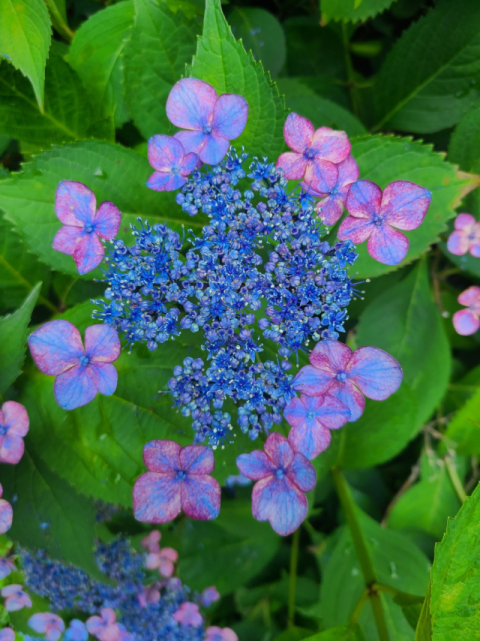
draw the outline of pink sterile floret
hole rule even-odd
[[[13,511],[12,507],[10,503],[4,499],[0,498],[0,535],[6,532],[10,529],[13,519]],[[0,497],[2,496],[3,492],[3,488],[0,483]]]
[[[228,628],[222,628],[215,626],[211,626],[206,629],[206,635],[204,641],[238,641],[238,637],[236,633],[232,629]]]
[[[463,255],[468,252],[475,257],[480,257],[480,221],[476,221],[472,215],[467,213],[460,213],[455,220],[455,229],[448,238],[447,247],[450,252],[455,255]]]
[[[28,622],[29,626],[38,633],[44,634],[47,641],[58,641],[60,638],[65,628],[65,625],[62,619],[58,615],[48,612],[43,613],[37,613],[31,616]]]
[[[151,166],[156,170],[150,177],[147,182],[147,186],[153,190],[160,191],[172,191],[180,189],[187,181],[187,177],[196,167],[198,163],[198,156],[193,153],[185,154],[182,143],[174,137],[163,135],[156,135],[149,140],[148,145],[148,156]]]
[[[7,401],[2,406],[0,412],[0,462],[4,463],[17,464],[22,458],[24,451],[24,444],[23,437],[28,433],[29,427],[29,418],[26,410],[24,406],[14,401]]]
[[[467,309],[457,311],[453,316],[453,324],[458,334],[463,335],[470,335],[475,333],[480,327],[480,287],[476,286],[471,286],[459,295],[458,300],[459,303],[467,307]]]
[[[183,627],[198,627],[202,625],[203,619],[199,611],[199,607],[197,604],[190,602],[184,602],[177,611],[173,614],[173,618]]]
[[[18,584],[12,584],[1,588],[1,594],[5,599],[5,607],[7,611],[17,611],[25,607],[32,608],[32,601],[28,594],[23,591],[23,587]]]

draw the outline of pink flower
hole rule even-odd
[[[293,151],[281,154],[277,161],[276,167],[282,169],[286,178],[293,180],[304,180],[307,186],[314,185],[314,189],[327,193],[335,188],[338,178],[338,169],[337,164],[345,160],[350,153],[351,146],[346,133],[341,131],[336,131],[328,127],[320,127],[317,131],[309,120],[292,112],[287,118],[284,127],[284,137],[287,144]]]
[[[238,636],[234,631],[229,628],[220,628],[216,626],[211,626],[206,629],[206,635],[204,641],[238,641]]]
[[[24,444],[23,437],[28,433],[29,427],[29,420],[27,412],[24,406],[14,401],[7,401],[3,405],[0,411],[0,462],[4,463],[17,464],[22,458],[24,451]]]
[[[343,220],[338,231],[338,239],[343,240],[351,240],[355,245],[368,240],[367,251],[374,259],[384,264],[391,265],[399,264],[407,253],[409,242],[406,236],[397,230],[414,230],[421,224],[427,212],[431,199],[431,192],[409,181],[396,181],[389,184],[383,192],[375,183],[367,180],[359,180],[351,185],[346,200],[346,207],[350,215]]]
[[[116,616],[114,610],[110,608],[103,608],[101,611],[101,616],[93,616],[86,620],[86,626],[89,633],[100,641],[122,641],[122,631],[120,626],[116,621]]]
[[[14,564],[12,560],[6,557],[1,557],[0,560],[0,580],[1,580],[7,577],[11,572],[16,570],[15,564]]]
[[[460,213],[455,220],[455,231],[450,234],[447,244],[447,248],[453,255],[463,255],[468,252],[475,257],[480,257],[480,222],[476,221],[472,215],[467,213]]]
[[[46,641],[58,641],[65,628],[64,622],[58,615],[47,612],[45,613],[37,613],[31,616],[28,622],[29,626],[34,630],[39,633],[45,634]]]
[[[144,586],[142,591],[138,595],[138,600],[141,607],[147,607],[148,604],[159,603],[161,596],[158,583],[154,583],[148,586]]]
[[[96,200],[92,191],[82,183],[71,181],[61,181],[57,187],[55,205],[55,213],[64,226],[57,232],[52,245],[54,249],[73,257],[80,274],[85,274],[98,266],[104,257],[104,247],[100,239],[112,240],[118,232],[121,221],[121,212],[112,202],[103,202],[96,212]]]
[[[193,153],[185,154],[183,146],[180,141],[173,137],[162,135],[157,135],[149,139],[148,146],[148,156],[151,166],[156,170],[147,181],[147,185],[150,189],[158,191],[173,191],[179,189],[187,182],[187,178],[197,165],[198,161],[198,156]]]
[[[302,394],[300,398],[294,397],[284,409],[284,417],[292,427],[288,436],[289,441],[297,452],[301,453],[310,460],[314,459],[317,455],[328,447],[331,439],[330,430],[342,427],[350,418],[350,410],[343,402],[332,396],[321,396],[313,397]]]
[[[16,611],[21,609],[24,607],[32,608],[32,602],[30,596],[23,591],[22,585],[17,584],[12,584],[1,588],[1,594],[5,599],[5,607],[7,611]]]
[[[463,335],[470,335],[475,333],[480,327],[480,287],[476,286],[471,286],[459,295],[458,300],[459,303],[467,307],[467,309],[457,311],[453,316],[453,324],[458,334]]]
[[[6,627],[1,630],[0,631],[0,641],[15,641],[15,633],[10,627]]]
[[[13,511],[12,507],[10,503],[4,499],[0,499],[0,534],[7,532],[10,528],[12,524],[13,518]],[[0,483],[0,498],[3,493],[3,488]]]
[[[173,614],[173,618],[183,627],[187,627],[190,626],[195,627],[199,627],[203,624],[203,619],[199,611],[199,605],[189,602],[184,602],[177,611]]]
[[[147,536],[142,539],[141,543],[144,548],[149,552],[154,553],[160,551],[160,547],[159,543],[161,539],[161,532],[157,530],[152,530]]]
[[[194,445],[183,447],[173,441],[165,440],[155,440],[146,444],[143,453],[144,460],[149,471],[138,478],[133,489],[134,516],[137,520],[152,523],[165,523],[174,519],[182,510],[193,519],[208,520],[217,518],[220,508],[220,499],[221,491],[218,482],[209,475],[214,470],[214,459],[212,450],[206,446]]]
[[[205,588],[201,594],[201,602],[204,607],[209,607],[212,603],[217,601],[220,599],[220,595],[218,591],[214,585],[209,587]]]
[[[159,552],[152,552],[147,555],[146,562],[146,568],[150,570],[158,569],[161,575],[167,578],[171,577],[174,572],[174,564],[178,559],[178,552],[172,548],[166,548],[159,549]]]
[[[316,474],[312,465],[304,455],[295,451],[287,439],[281,434],[274,432],[269,435],[264,445],[264,451],[256,450],[248,454],[242,454],[237,457],[237,465],[243,475],[257,482],[253,487],[252,496],[252,512],[255,519],[262,521],[269,521],[272,527],[278,534],[285,536],[297,529],[306,516],[308,509],[308,504],[305,493],[313,489],[316,482]]]
[[[248,105],[244,97],[234,94],[224,94],[219,97],[213,87],[205,82],[191,78],[185,78],[178,81],[171,90],[166,105],[167,118],[176,126],[190,131],[181,131],[174,135],[182,144],[186,154],[192,152],[198,155],[202,162],[212,165],[218,164],[227,152],[231,141],[241,135],[246,125],[248,114]]]
[[[320,397],[327,394],[336,398],[350,409],[350,421],[356,421],[363,413],[365,402],[364,395],[375,400],[385,400],[399,388],[403,375],[400,365],[394,358],[381,349],[373,347],[362,347],[353,352],[347,345],[335,340],[323,340],[318,343],[310,354],[309,360],[311,364],[301,368],[293,382],[293,387],[309,396]]]

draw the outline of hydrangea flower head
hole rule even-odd
[[[454,327],[457,333],[461,335],[472,335],[480,328],[480,287],[476,286],[471,286],[459,295],[458,300],[459,303],[467,307],[467,309],[458,311],[454,314],[452,319]]]
[[[17,464],[22,458],[24,451],[24,444],[23,437],[28,433],[29,427],[29,420],[27,412],[24,406],[14,401],[7,401],[2,406],[0,410],[0,462],[4,463]]]
[[[220,485],[210,475],[214,468],[213,452],[209,447],[197,445],[182,447],[173,441],[165,440],[157,440],[146,443],[143,453],[145,463],[149,471],[138,478],[133,489],[134,516],[137,520],[152,523],[165,523],[174,519],[182,510],[191,518],[203,520],[215,519],[218,515],[220,507]]]
[[[284,411],[285,418],[292,427],[287,438],[296,451],[300,452],[307,458],[311,460],[328,447],[331,439],[330,430],[342,427],[350,418],[350,410],[343,402],[333,396],[309,396],[302,394],[300,398],[294,397],[286,407]]]
[[[197,167],[198,157],[196,154],[192,153],[185,154],[182,143],[176,138],[164,135],[154,135],[148,142],[148,158],[151,165],[156,171],[150,177],[147,182],[147,186],[151,189],[157,191],[173,191],[178,189],[184,185],[188,176]]]
[[[202,625],[203,619],[199,611],[199,607],[197,604],[190,602],[184,602],[177,611],[173,614],[173,618],[183,627],[198,627]]]
[[[10,503],[4,499],[0,498],[0,535],[6,532],[10,529],[13,519],[13,511],[12,507]],[[3,488],[0,483],[0,497],[2,496],[3,492]]]
[[[25,607],[30,608],[32,607],[32,602],[30,596],[24,592],[22,586],[18,584],[12,584],[1,588],[1,594],[5,599],[5,609],[10,612],[20,610]]]
[[[0,630],[0,641],[15,641],[15,633],[12,628],[8,627],[6,627]]]
[[[404,259],[408,251],[409,241],[398,229],[409,231],[417,228],[423,221],[431,200],[431,193],[426,189],[408,181],[396,181],[389,184],[383,192],[375,183],[367,180],[360,180],[351,185],[346,200],[346,205],[349,215],[341,222],[337,237],[342,240],[349,239],[358,244],[368,240],[367,251],[375,260],[388,265],[397,265]]]
[[[89,633],[100,641],[122,641],[121,630],[116,620],[116,614],[112,608],[102,608],[100,612],[101,616],[93,616],[86,620],[86,626]]]
[[[468,252],[475,257],[480,257],[480,221],[476,221],[472,215],[467,213],[460,213],[455,220],[455,230],[450,235],[447,242],[447,247],[450,252],[455,255],[463,255]]]
[[[243,475],[252,480],[256,481],[252,493],[252,512],[255,519],[262,521],[269,521],[272,527],[278,534],[285,536],[295,531],[307,515],[308,505],[305,493],[313,489],[316,482],[316,474],[312,465],[303,454],[296,452],[288,440],[281,434],[274,432],[268,436],[264,446],[264,451],[255,450],[249,454],[242,454],[237,457],[237,465]]]
[[[96,268],[104,258],[104,247],[100,239],[111,240],[117,235],[121,221],[121,212],[113,203],[106,201],[96,211],[96,200],[92,191],[82,183],[71,181],[61,181],[57,187],[55,205],[55,213],[64,226],[57,232],[52,245],[54,249],[73,257],[80,274],[85,274]]]
[[[383,350],[373,347],[361,347],[354,352],[346,345],[337,341],[326,340],[318,343],[310,354],[309,359],[311,364],[301,368],[294,380],[293,387],[311,397],[334,396],[350,409],[350,421],[356,421],[363,412],[365,404],[364,396],[376,400],[385,400],[399,388],[403,375],[401,367],[395,359]]]
[[[191,78],[185,78],[178,81],[171,90],[166,105],[167,116],[174,125],[188,131],[176,132],[175,137],[181,142],[186,153],[195,152],[202,162],[212,165],[218,164],[226,154],[230,145],[230,141],[240,136],[246,125],[248,114],[248,105],[246,100],[241,96],[234,94],[225,94],[218,96],[214,88],[206,82]]]
[[[48,612],[43,613],[36,613],[29,618],[28,625],[34,630],[39,633],[44,634],[47,641],[58,641],[60,638],[65,628],[65,625],[62,619],[58,615]]]
[[[7,557],[0,557],[0,580],[6,578],[10,573],[16,569],[15,565],[12,560]]]
[[[206,607],[210,607],[210,605],[220,599],[220,594],[215,586],[211,586],[206,588],[202,591],[200,599],[203,606]]]
[[[236,633],[232,629],[228,628],[222,628],[215,626],[211,626],[206,629],[205,641],[238,641],[238,637]]]
[[[69,624],[69,626],[65,633],[63,637],[63,641],[88,641],[88,631],[85,624],[81,620],[77,619],[72,619]]]
[[[309,120],[295,113],[291,113],[287,118],[284,127],[284,137],[287,144],[293,151],[281,154],[277,161],[276,167],[282,169],[286,178],[290,180],[304,180],[307,185],[314,184],[317,191],[328,192],[335,188],[338,178],[338,171],[337,164],[346,159],[350,152],[351,146],[346,133],[342,131],[337,131],[327,127],[320,127],[317,131]]]
[[[120,353],[120,342],[116,331],[107,324],[90,326],[85,330],[85,349],[82,343],[80,333],[73,324],[65,320],[56,320],[45,323],[28,337],[28,342],[32,356],[38,368],[45,374],[56,376],[54,388],[55,397],[60,406],[67,410],[71,410],[89,403],[99,392],[105,395],[113,394],[117,385],[117,371],[111,363],[117,359]]]

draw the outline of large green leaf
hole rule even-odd
[[[180,10],[174,14],[164,0],[134,0],[135,12],[135,20],[130,42],[126,48],[124,58],[126,82],[125,87],[127,105],[135,123],[146,139],[156,134],[166,134],[172,127],[166,116],[165,106],[168,95],[172,87],[185,72],[185,64],[190,62],[195,50],[198,27],[196,22],[188,20]]]
[[[146,187],[145,183],[152,170],[147,160],[132,150],[105,142],[91,141],[53,148],[34,158],[34,162],[24,165],[24,171],[0,182],[0,206],[5,212],[6,218],[15,224],[30,250],[55,269],[71,274],[79,274],[72,258],[54,250],[51,245],[56,232],[61,225],[54,212],[55,192],[60,180],[74,180],[82,182],[94,191],[98,204],[106,200],[114,202],[122,211],[123,219],[120,235],[133,242],[128,223],[137,223],[136,219],[139,215],[151,223],[164,222],[174,229],[181,230],[181,224],[185,222],[189,228],[197,229],[202,225],[200,217],[189,219],[175,203],[174,194],[154,192]],[[100,277],[100,270],[89,273],[86,278]]]
[[[391,182],[397,180],[408,180],[427,188],[432,192],[432,201],[423,223],[418,229],[405,233],[411,244],[402,265],[412,261],[428,249],[432,243],[436,242],[439,234],[445,231],[447,221],[455,215],[455,209],[465,195],[479,184],[478,177],[459,172],[456,167],[443,159],[443,155],[433,152],[432,147],[407,138],[376,135],[357,139],[352,142],[352,154],[360,167],[360,178],[370,180],[376,183],[383,189]],[[366,242],[356,247],[360,257],[355,266],[360,278],[376,276],[397,268],[379,263],[369,256],[366,249]]]
[[[2,394],[16,379],[21,373],[25,355],[26,331],[41,288],[41,283],[38,283],[30,293],[21,307],[13,313],[7,316],[0,318],[0,394]]]
[[[337,626],[311,636],[306,637],[304,641],[361,641],[366,637],[364,637],[360,627],[356,625]],[[280,639],[274,641],[280,641]],[[286,638],[285,641],[289,641]]]
[[[386,10],[395,0],[321,0],[322,22],[326,23],[331,20],[348,22],[347,21],[355,22],[364,21]]]
[[[468,455],[480,455],[480,429],[478,425],[480,417],[480,384],[478,383],[474,388],[472,385],[473,394],[455,415],[447,427],[446,436],[451,442],[453,442],[458,453]]]
[[[1,55],[9,59],[11,63],[27,77],[33,88],[36,100],[43,110],[45,71],[45,66],[50,45],[51,35],[50,20],[46,3],[42,0],[0,0],[0,47]]]
[[[455,125],[479,96],[477,84],[480,80],[480,61],[478,55],[480,43],[480,4],[475,0],[457,0],[453,2],[442,2],[406,30],[393,46],[384,63],[376,82],[374,94],[377,122],[376,129],[384,128],[419,133],[435,132]]]
[[[480,638],[480,611],[478,607],[480,596],[480,539],[478,535],[480,520],[480,490],[478,486],[472,496],[467,499],[456,518],[449,520],[446,533],[441,543],[436,546],[431,578],[432,582],[430,608],[434,641],[449,641],[456,638],[475,639]]]
[[[466,171],[480,172],[480,103],[476,102],[471,110],[467,111],[458,124],[452,134],[450,141],[448,152],[448,156],[451,161],[459,164],[460,167]]]
[[[283,126],[287,114],[283,98],[279,94],[278,89],[270,79],[269,74],[265,74],[261,63],[255,61],[252,54],[246,52],[241,42],[236,41],[222,13],[220,0],[207,0],[203,33],[198,42],[197,51],[188,75],[208,82],[220,93],[236,93],[245,97],[249,106],[249,112],[247,124],[243,134],[233,143],[238,147],[244,144],[246,151],[252,156],[267,157],[273,162],[284,148],[283,133]]]
[[[123,53],[130,36],[134,18],[134,9],[132,0],[128,0],[108,7],[92,15],[88,20],[83,23],[76,33],[71,45],[68,56],[68,61],[77,72],[82,81],[98,119],[114,117],[116,127],[120,126],[129,118],[124,98],[124,72]]]

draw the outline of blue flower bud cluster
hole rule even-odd
[[[117,610],[119,622],[123,624],[136,641],[202,641],[205,633],[203,628],[181,627],[172,616],[182,603],[188,600],[198,601],[197,595],[192,595],[190,589],[174,578],[163,582],[160,601],[156,603],[148,603],[144,608],[139,604],[138,596],[147,580],[147,575],[143,567],[143,555],[133,551],[126,540],[121,539],[112,543],[99,545],[95,553],[95,559],[99,569],[111,583],[104,583],[92,578],[82,570],[71,565],[49,558],[44,549],[33,552],[22,549],[20,555],[26,585],[29,590],[49,600],[53,612],[69,610],[78,618],[80,613],[87,615],[98,614],[101,608],[109,607]]]
[[[202,333],[202,348],[207,354],[208,366],[200,359],[185,359],[183,366],[176,367],[169,385],[175,404],[185,416],[192,416],[196,442],[208,441],[212,447],[229,442],[233,430],[230,415],[222,410],[224,401],[231,398],[238,406],[236,422],[252,439],[282,420],[282,410],[293,396],[290,357],[307,350],[311,340],[337,339],[348,317],[346,309],[355,291],[347,270],[358,257],[351,242],[336,242],[332,247],[323,238],[325,232],[314,209],[314,199],[300,189],[287,193],[287,181],[273,164],[255,159],[250,166],[250,187],[242,192],[237,185],[248,178],[243,167],[248,156],[232,149],[218,166],[194,172],[175,199],[188,215],[204,214],[210,218],[199,237],[189,230],[188,247],[178,234],[161,225],[142,223],[140,229],[133,228],[136,244],[129,248],[120,240],[113,241],[105,277],[108,287],[95,316],[118,329],[129,345],[142,340],[151,349],[186,330]],[[277,361],[260,359],[267,345],[277,353]]]

